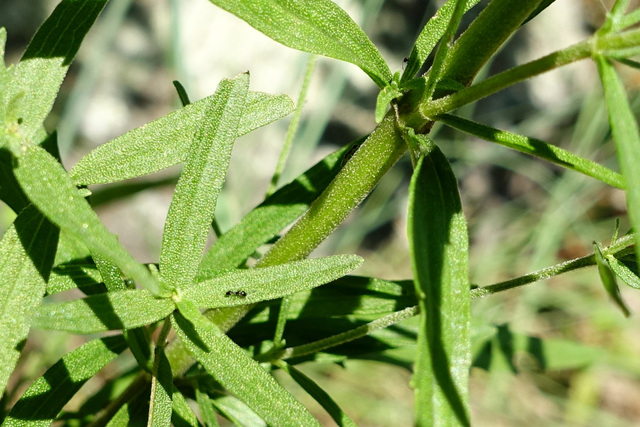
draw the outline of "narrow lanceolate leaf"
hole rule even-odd
[[[433,146],[426,157],[421,157],[416,166],[410,185],[408,230],[413,271],[421,314],[418,338],[418,353],[412,386],[416,389],[416,421],[419,426],[430,426],[469,425],[468,384],[468,372],[471,364],[470,349],[470,288],[468,278],[468,240],[465,220],[460,203],[456,179],[446,158],[437,147]]]
[[[636,230],[640,229],[640,184],[640,167],[640,135],[635,116],[630,106],[622,83],[618,77],[612,64],[605,58],[601,56],[595,57],[603,87],[613,139],[616,145],[618,159],[622,173],[626,181],[630,184],[626,190],[628,211],[632,225]],[[640,234],[636,233],[636,256],[640,259],[640,252],[637,248],[640,248]]]
[[[350,418],[337,404],[326,391],[319,386],[310,378],[294,367],[284,362],[280,362],[276,365],[289,374],[293,380],[297,383],[325,409],[336,423],[340,427],[354,427],[357,425]]]
[[[262,245],[274,237],[307,210],[309,206],[326,187],[339,171],[344,160],[345,153],[351,148],[357,145],[362,141],[358,141],[329,155],[291,182],[281,188],[245,216],[240,223],[223,234],[214,244],[205,255],[202,260],[197,277],[200,281],[213,277],[218,271],[236,268],[251,255]]]
[[[168,427],[171,425],[172,411],[173,378],[169,362],[165,354],[163,345],[159,345],[156,350],[155,354],[156,358],[152,380],[148,427]]]
[[[79,333],[91,333],[110,330],[130,329],[150,324],[162,319],[169,315],[174,308],[173,302],[169,299],[160,299],[156,298],[146,290],[129,290],[89,296],[85,298],[71,301],[43,304],[32,311],[31,320],[32,326],[47,329],[62,330]]]
[[[54,258],[58,239],[58,229],[48,221],[31,205],[22,211],[0,241],[0,387],[0,392],[4,392],[8,379],[16,364],[29,330],[28,312],[39,304],[43,296]]]
[[[245,403],[270,425],[295,426],[293,425],[314,426],[319,425],[318,421],[292,395],[276,382],[274,378],[249,356],[214,324],[204,318],[193,304],[187,301],[177,303],[179,310],[172,317],[172,323],[180,339],[189,351],[203,367],[218,382],[230,392]]]
[[[191,301],[198,307],[210,308],[251,304],[261,301],[279,298],[322,285],[343,276],[360,266],[363,261],[360,257],[353,255],[339,255],[330,257],[304,260],[269,267],[239,270],[215,278],[207,281],[193,284],[182,290],[182,298]]]
[[[85,156],[71,169],[70,173],[75,183],[81,185],[109,183],[154,173],[184,161],[189,153],[197,130],[202,127],[205,112],[215,94],[133,130],[98,147]],[[293,103],[287,95],[271,95],[259,92],[248,92],[246,103],[237,130],[237,136],[241,136],[288,115],[294,108]]]
[[[598,242],[593,242],[595,258],[601,280],[606,291],[610,297],[626,317],[629,317],[631,313],[621,296],[617,283],[616,276],[609,262],[609,257],[605,258],[602,252],[602,247]]]
[[[196,400],[203,420],[206,427],[217,427],[218,425],[216,414],[212,403],[210,398],[207,393],[203,391],[198,387],[196,387],[195,392],[196,396]]]
[[[197,417],[182,394],[175,388],[173,390],[173,407],[172,422],[175,427],[200,427]]]
[[[435,118],[449,126],[469,134],[548,161],[566,168],[597,179],[612,186],[622,189],[626,188],[623,176],[603,166],[558,147],[540,140],[493,128],[453,115],[443,114]]]
[[[196,135],[169,209],[165,225],[160,256],[160,273],[164,284],[169,288],[180,289],[192,282],[196,274],[199,263],[203,253],[218,197],[226,175],[239,121],[244,107],[249,85],[249,74],[242,74],[232,80],[223,80],[205,111],[204,120]]]
[[[456,5],[459,0],[448,0],[426,24],[415,43],[402,76],[401,83],[413,78],[423,65],[427,58],[444,34],[452,15]],[[467,0],[466,9],[467,11],[481,0]]]
[[[121,336],[113,336],[91,341],[66,355],[49,369],[31,385],[12,409],[4,421],[3,426],[27,425],[32,426],[50,426],[53,420],[66,404],[82,386],[86,382],[117,357],[127,347]]]
[[[391,78],[391,72],[377,49],[360,28],[345,11],[330,0],[299,1],[287,0],[274,0],[270,1],[258,0],[209,0],[214,4],[234,14],[262,33],[286,46],[307,52],[323,55],[355,64],[368,74],[379,87],[385,87]]]
[[[7,98],[18,100],[19,122],[19,131],[23,138],[29,141],[39,131],[54,102],[60,86],[73,59],[84,37],[107,2],[107,0],[62,0],[51,15],[42,25],[31,41],[21,60],[14,68],[14,74]]]
[[[49,220],[85,244],[91,252],[99,254],[117,266],[126,275],[155,294],[160,294],[159,282],[151,275],[147,268],[135,260],[106,228],[84,198],[80,194],[61,164],[40,146],[24,146],[13,147],[13,154],[17,159],[17,166],[14,170],[15,175],[27,196]]]

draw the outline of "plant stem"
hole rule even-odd
[[[150,375],[142,370],[129,386],[114,400],[105,408],[103,412],[98,415],[92,422],[87,425],[87,427],[101,427],[106,426],[120,409],[123,406],[149,386]]]

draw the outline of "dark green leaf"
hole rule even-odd
[[[94,287],[98,285],[102,282],[102,278],[95,265],[87,263],[82,260],[81,261],[58,264],[52,270],[51,275],[47,284],[47,294],[53,294],[63,292],[72,289],[77,288]],[[107,289],[103,287],[104,291]]]
[[[182,162],[187,158],[196,130],[201,128],[205,112],[215,94],[131,131],[100,146],[85,156],[71,169],[70,173],[75,183],[81,185],[109,183],[150,174]],[[295,108],[290,98],[285,95],[270,95],[259,92],[248,92],[246,105],[239,123],[237,137],[288,115]]]
[[[146,267],[139,263],[124,249],[115,236],[108,231],[72,182],[60,163],[40,146],[19,146],[11,148],[16,159],[17,166],[14,170],[18,181],[29,198],[48,219],[82,242],[94,253],[99,254],[116,265],[128,276],[155,294],[162,293],[159,284]]]
[[[288,0],[253,0],[249,1],[233,0],[209,0],[214,4],[234,14],[262,33],[284,45],[296,49],[330,57],[355,64],[368,74],[379,87],[385,87],[391,78],[391,72],[377,49],[360,28],[349,16],[346,12],[330,0],[319,0],[299,2]]]
[[[49,369],[31,385],[12,409],[3,424],[7,426],[20,425],[41,426],[50,426],[52,421],[76,392],[81,388],[84,383],[95,375],[104,367],[113,360],[127,347],[121,336],[113,336],[91,341],[66,355]]]
[[[171,426],[172,410],[173,378],[170,366],[166,356],[162,345],[158,345],[155,354],[155,361],[151,389],[151,393],[149,413],[149,421],[148,425],[154,427]]]
[[[200,425],[197,418],[184,397],[175,387],[173,390],[173,409],[172,422],[175,427],[200,427]]]
[[[416,364],[413,382],[416,392],[416,416],[418,425],[469,425],[468,386],[468,373],[470,366],[470,287],[468,279],[468,241],[466,224],[459,197],[456,179],[446,158],[437,147],[432,145],[428,154],[419,159],[412,178],[409,193],[409,207],[408,230],[413,271],[421,314],[418,342],[419,355]]]
[[[237,132],[238,124],[244,108],[249,84],[249,74],[242,74],[232,80],[223,80],[205,111],[202,125],[196,134],[170,206],[165,225],[160,256],[160,271],[162,283],[168,288],[181,289],[193,281],[205,246],[218,195],[224,182]]]
[[[261,245],[273,238],[289,224],[305,212],[313,200],[318,196],[337,174],[341,167],[341,160],[352,144],[329,155],[291,182],[281,188],[245,216],[240,223],[222,235],[207,252],[202,260],[197,277],[199,281],[211,278],[222,270],[228,270],[236,267],[247,259]],[[360,140],[353,144],[359,144]]]
[[[15,66],[12,80],[6,99],[19,99],[18,106],[19,131],[26,140],[31,140],[41,128],[43,122],[50,111],[69,66],[86,34],[107,2],[107,0],[62,0],[50,16],[42,25],[31,41],[20,62]]]
[[[623,176],[603,166],[540,140],[489,127],[457,116],[445,114],[436,117],[436,119],[454,128],[475,136],[537,157],[597,179],[612,186],[623,189],[625,188],[625,181]]]
[[[219,383],[244,402],[270,425],[298,425],[311,426],[319,424],[309,412],[283,388],[278,384],[272,376],[253,360],[238,346],[219,330],[217,326],[203,317],[195,306],[187,301],[177,302],[180,311],[172,315],[172,323],[181,341],[198,361]]]
[[[339,255],[330,257],[302,260],[270,267],[239,270],[220,276],[205,282],[196,283],[189,286],[182,291],[182,298],[193,302],[196,306],[207,308],[253,304],[260,301],[279,298],[322,285],[343,276],[361,265],[363,261],[360,257],[353,255]]]
[[[79,333],[91,333],[109,330],[129,329],[147,325],[163,319],[173,311],[174,305],[171,299],[162,299],[156,298],[146,290],[129,290],[89,296],[85,298],[71,301],[54,303],[46,303],[36,308],[32,313],[32,326],[47,329],[64,330]]]
[[[51,224],[35,207],[31,206],[24,209],[5,233],[0,242],[0,391],[4,392],[8,380],[18,360],[29,330],[28,312],[39,304],[44,294],[46,285],[54,259],[58,240],[58,228]]]

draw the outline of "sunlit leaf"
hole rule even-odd
[[[627,318],[631,314],[627,306],[623,300],[618,287],[615,274],[610,265],[608,258],[605,258],[602,252],[602,246],[594,241],[593,245],[595,258],[601,280],[606,291],[613,301]]]

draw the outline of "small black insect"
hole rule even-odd
[[[408,63],[409,62],[409,58],[405,57],[403,60],[404,63]]]
[[[245,296],[246,298],[247,294],[245,291],[241,290],[237,291],[232,291],[230,290],[225,293],[225,295],[226,297],[233,296],[233,295],[244,298]]]
[[[236,292],[236,295],[241,297],[243,298],[247,296],[247,293],[245,291],[241,290]]]
[[[229,297],[227,296],[230,296],[234,294],[234,292],[230,290],[226,292],[225,295],[225,296]]]

